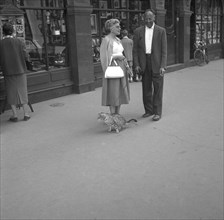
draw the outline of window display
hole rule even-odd
[[[92,43],[93,57],[93,61],[95,62],[99,62],[100,60],[100,39],[97,37],[93,38],[92,39]]]
[[[221,1],[219,0],[212,0],[206,1],[208,2],[196,0],[195,2],[196,22],[196,41],[200,41],[202,40],[206,42],[208,44],[213,44],[220,43],[220,31],[221,13],[220,8],[221,10]]]
[[[64,1],[60,0],[24,0],[20,0],[19,3],[20,8],[25,11],[25,38],[26,48],[29,54],[32,66],[29,69],[32,71],[48,70],[54,68],[59,68],[64,67],[68,65],[68,59],[66,47],[67,42],[66,23],[64,5]],[[29,6],[36,7],[42,6],[41,8],[29,10]]]

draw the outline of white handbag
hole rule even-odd
[[[112,56],[109,64],[105,72],[105,78],[120,78],[124,77],[124,73],[122,69],[117,63],[114,59],[115,66],[111,66],[112,58],[113,58]]]

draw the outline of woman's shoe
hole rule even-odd
[[[18,120],[18,118],[16,117],[11,117],[10,116],[9,121],[13,122],[17,122]]]

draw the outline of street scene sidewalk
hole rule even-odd
[[[138,120],[137,124],[131,124],[119,133],[107,131],[107,126],[97,120],[98,111],[109,112],[108,108],[101,106],[101,87],[94,91],[82,94],[74,94],[33,104],[34,111],[29,121],[23,121],[22,111],[20,111],[20,120],[15,123],[7,121],[12,113],[8,111],[1,115],[1,204],[1,219],[15,220],[20,219],[38,220],[57,219],[63,220],[68,219],[74,220],[83,219],[162,219],[176,220],[185,219],[201,219],[220,220],[224,218],[223,207],[223,90],[224,59],[219,59],[201,67],[195,66],[165,74],[163,105],[163,115],[160,121],[154,122],[151,117],[147,118],[141,117],[144,112],[142,100],[142,93],[141,82],[130,83],[131,97],[130,104],[121,106],[121,113],[127,120],[133,118]]]

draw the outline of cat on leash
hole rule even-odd
[[[137,120],[135,119],[131,119],[127,121],[122,115],[118,114],[113,114],[101,112],[98,115],[98,120],[103,121],[108,127],[108,131],[110,132],[114,130],[118,133],[123,129],[127,127],[131,122],[135,122],[136,124]]]

